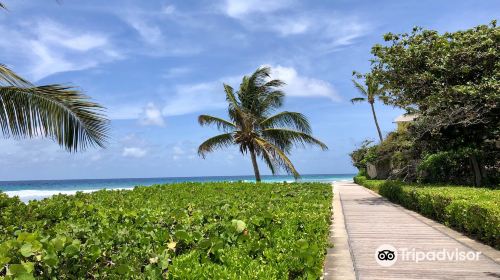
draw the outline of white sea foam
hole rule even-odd
[[[22,202],[27,202],[31,200],[38,200],[49,197],[59,194],[72,195],[76,194],[78,192],[89,193],[101,190],[99,189],[88,189],[86,190],[30,190],[8,191],[3,192],[11,197],[18,196]],[[132,189],[134,188],[112,188],[106,190],[115,190]]]

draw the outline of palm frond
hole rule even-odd
[[[256,70],[249,78],[249,84],[252,85],[261,86],[265,84],[267,80],[270,76],[271,70],[271,68],[266,66],[267,67],[261,67]]]
[[[198,121],[201,126],[215,124],[219,130],[227,131],[231,131],[235,129],[236,125],[229,121],[225,120],[224,119],[208,115],[201,115],[198,117]]]
[[[277,170],[280,167],[275,166],[275,164],[272,159],[272,155],[266,150],[262,149],[262,150],[260,149],[257,151],[261,152],[261,155],[269,169],[270,169],[272,174],[275,175]]]
[[[198,155],[202,157],[203,158],[205,158],[206,154],[214,151],[218,149],[224,148],[234,144],[233,133],[225,133],[210,138],[205,141],[199,146],[198,151]]]
[[[353,98],[349,101],[352,101],[350,102],[354,104],[355,103],[363,102],[366,101],[366,98],[358,97],[354,98]]]
[[[14,72],[4,65],[0,63],[0,85],[14,86],[25,87],[32,87],[33,85],[29,82],[19,76]]]
[[[299,174],[290,160],[286,155],[284,151],[283,151],[278,147],[269,142],[262,138],[259,137],[255,138],[255,143],[261,148],[263,152],[267,153],[270,159],[274,164],[276,166],[284,170],[289,174],[292,174],[296,179],[300,177],[300,174]]]
[[[312,132],[310,125],[307,119],[303,114],[296,112],[284,111],[269,117],[261,122],[261,127],[266,128],[270,128],[287,127],[292,128],[301,132],[309,134]]]
[[[92,146],[104,147],[107,139],[108,125],[108,120],[102,115],[103,107],[90,101],[86,96],[73,88],[59,85],[48,85],[35,87],[22,87],[12,86],[0,87],[0,124],[3,135],[7,137],[12,136],[16,138],[31,137],[39,135],[52,138],[60,145],[71,151],[76,151]]]
[[[352,81],[356,89],[358,89],[359,92],[364,96],[369,96],[369,93],[366,87],[361,84],[357,81],[353,79]]]
[[[261,103],[260,107],[260,111],[263,113],[267,113],[282,106],[284,102],[284,98],[285,94],[283,91],[279,90],[273,90],[275,91],[268,92],[260,102]]]
[[[234,94],[234,91],[232,87],[224,83],[223,86],[224,86],[224,90],[226,94],[226,99],[229,104],[234,107],[238,107],[239,104],[238,103]]]
[[[271,142],[286,152],[291,149],[292,145],[304,147],[307,145],[319,146],[323,150],[327,150],[328,148],[324,143],[310,135],[302,132],[288,129],[278,128],[268,128],[261,131],[262,137]]]
[[[272,79],[274,80],[267,81],[263,86],[267,88],[276,87],[281,87],[287,84],[283,81],[278,79]]]

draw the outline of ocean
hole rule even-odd
[[[62,180],[42,180],[20,181],[0,181],[0,191],[6,193],[9,197],[17,196],[24,202],[41,199],[57,194],[74,194],[78,191],[85,192],[90,192],[103,189],[132,189],[136,186],[148,186],[158,184],[188,182],[209,182],[232,181],[240,181],[251,182],[255,181],[254,176],[210,176],[208,177],[176,177],[154,178],[128,178],[106,179],[84,179]],[[347,181],[352,181],[354,174],[314,174],[310,175],[304,175],[297,181],[302,182],[324,182]],[[272,175],[263,175],[261,179],[265,182],[295,182],[293,176],[282,175],[270,176]]]

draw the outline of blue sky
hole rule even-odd
[[[376,139],[376,132],[368,105],[351,105],[348,100],[357,94],[350,81],[353,70],[368,71],[371,45],[382,42],[382,34],[408,32],[415,26],[445,31],[454,31],[489,22],[500,15],[500,1],[352,1],[342,0],[320,1],[277,0],[149,1],[54,1],[24,1],[4,0],[10,11],[0,13],[0,59],[19,74],[39,84],[63,83],[77,86],[96,101],[104,105],[111,120],[111,137],[107,150],[92,149],[76,154],[69,154],[47,139],[16,140],[0,138],[0,180],[228,175],[252,174],[250,159],[241,155],[234,149],[213,153],[203,160],[196,155],[197,145],[218,131],[197,125],[196,116],[203,113],[225,116],[222,81],[237,87],[239,79],[264,64],[273,67],[273,76],[285,80],[288,95],[284,109],[302,112],[309,117],[315,135],[329,145],[327,153],[316,149],[297,149],[292,157],[300,173],[354,173],[347,154],[365,139]],[[392,121],[402,111],[378,104],[376,108],[384,134],[394,129]],[[270,172],[261,164],[264,175]]]

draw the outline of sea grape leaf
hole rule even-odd
[[[202,239],[204,240],[201,240],[198,244],[201,249],[207,249],[211,247],[212,243],[211,241],[207,239]]]
[[[32,246],[30,243],[26,243],[19,250],[21,254],[25,257],[29,257],[33,255]]]
[[[239,233],[243,232],[246,228],[246,223],[241,220],[232,220],[232,224],[236,231]]]
[[[188,240],[189,238],[189,234],[184,230],[180,230],[176,231],[174,235],[180,240]]]

